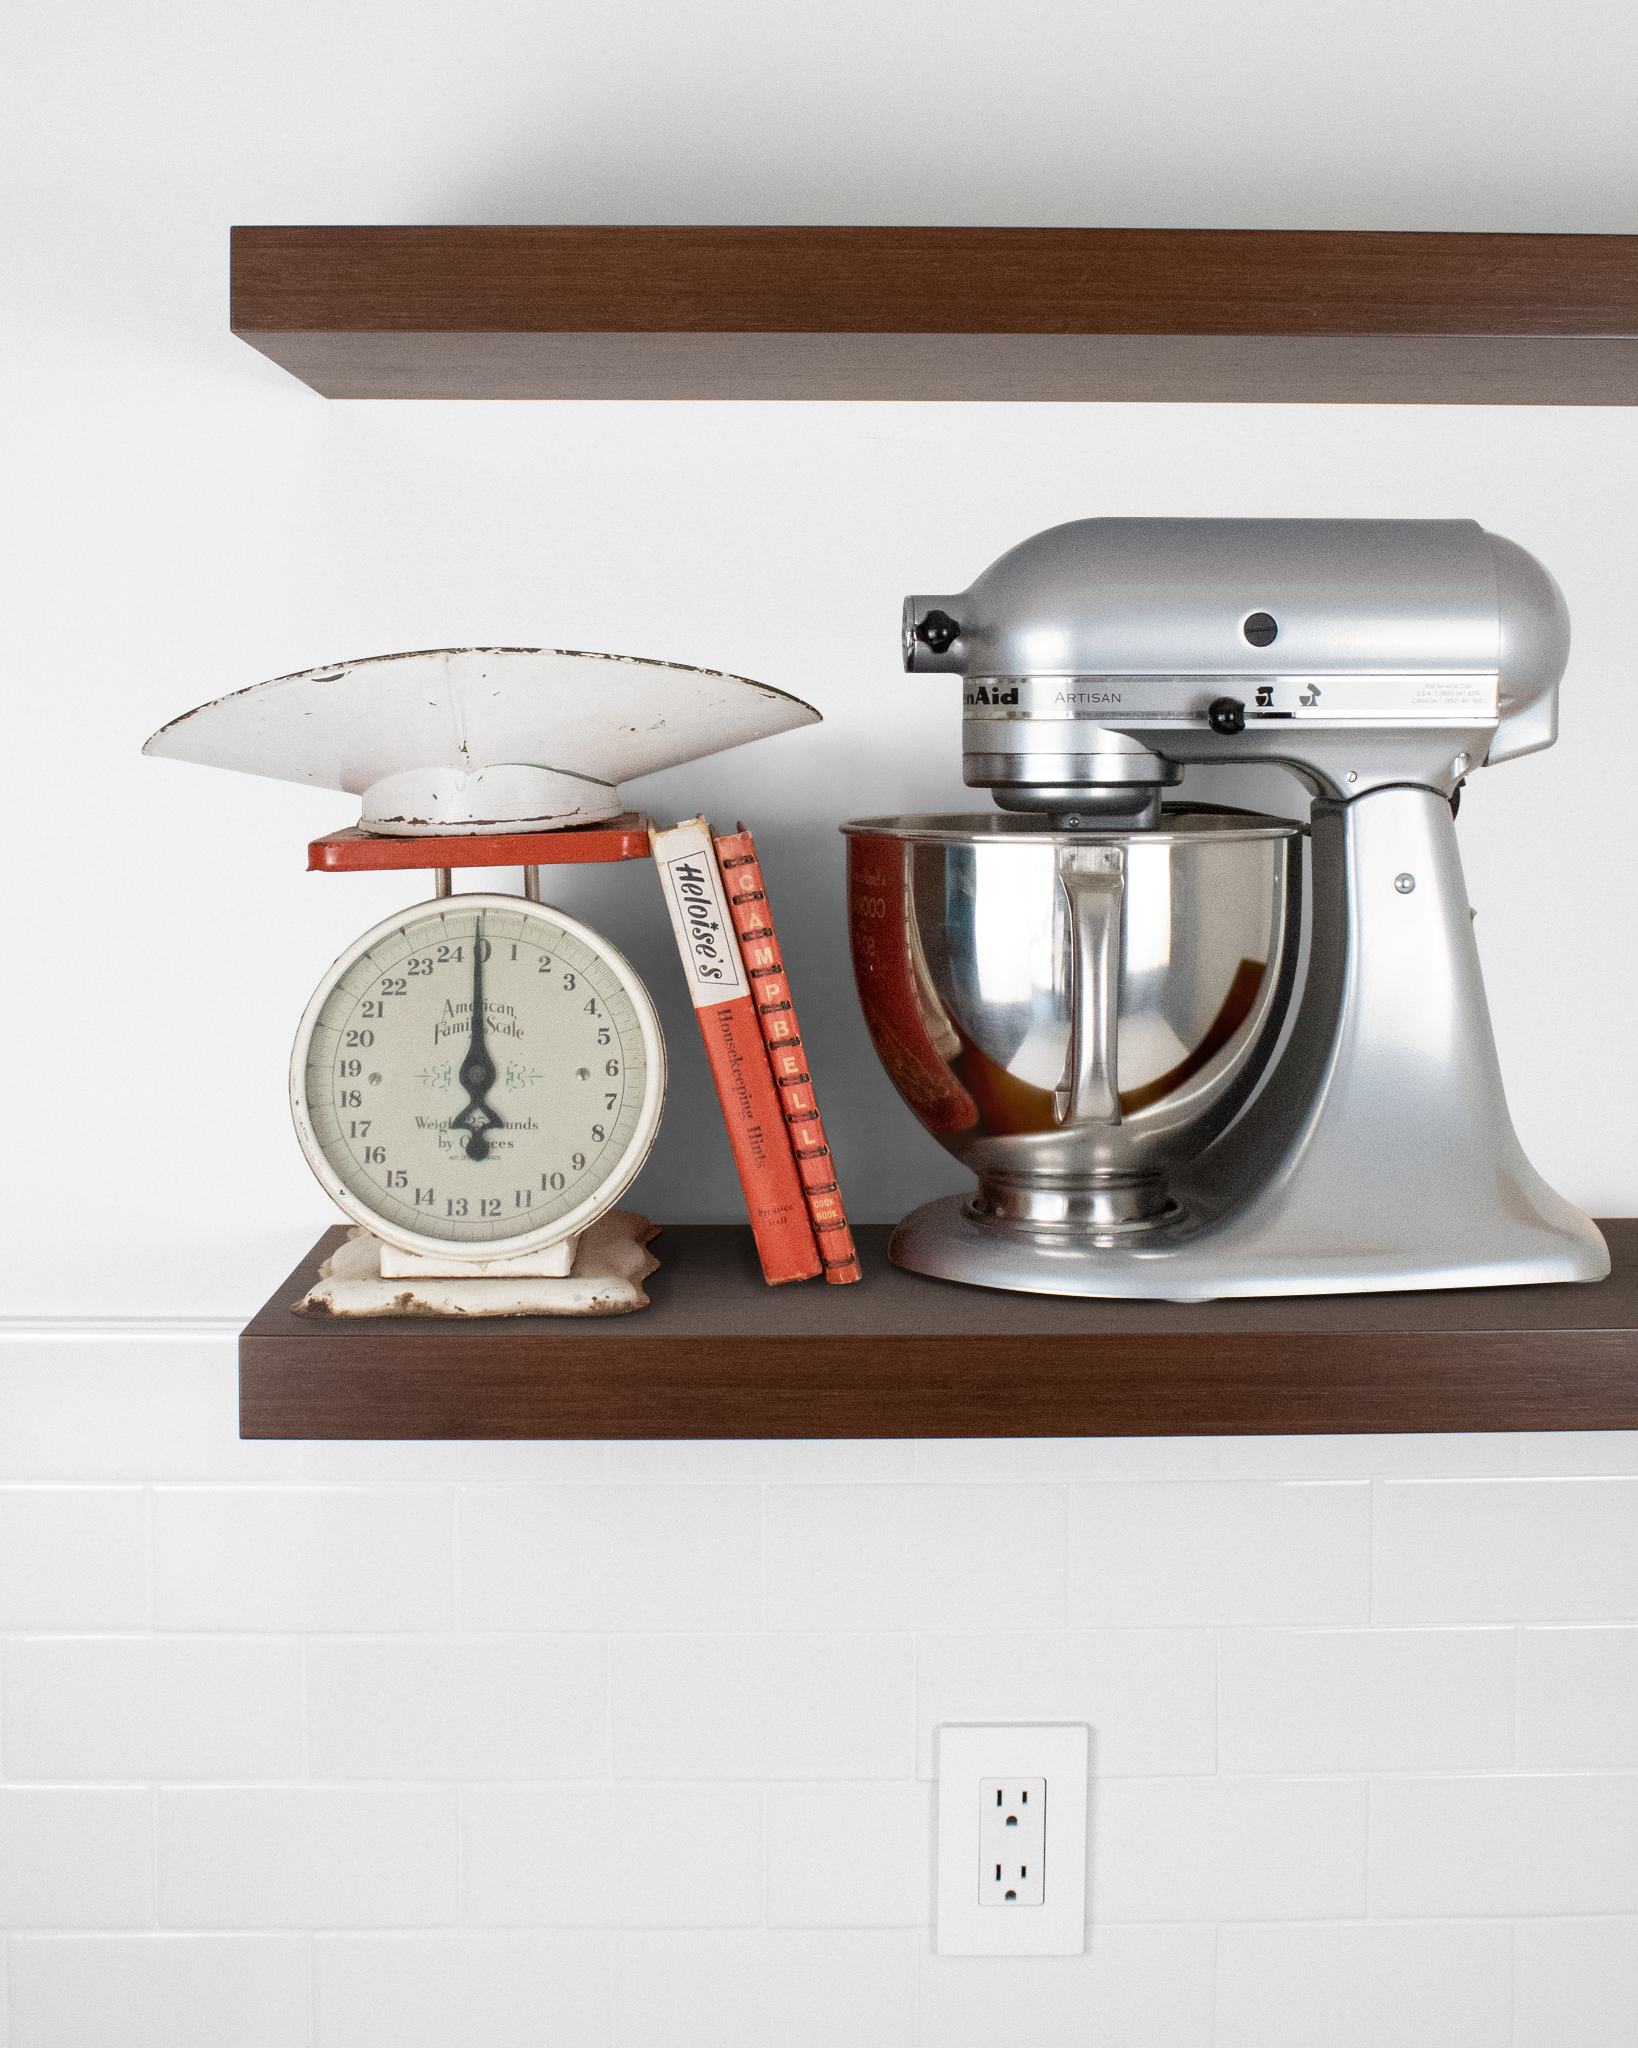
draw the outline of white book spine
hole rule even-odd
[[[651,830],[651,845],[694,1006],[698,1009],[746,996],[750,990],[707,823],[703,816],[666,830]]]

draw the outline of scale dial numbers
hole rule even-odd
[[[516,897],[469,895],[426,904],[367,933],[331,969],[307,1009],[292,1060],[292,1101],[298,1135],[316,1176],[346,1212],[401,1250],[462,1249],[474,1257],[516,1257],[576,1232],[613,1205],[645,1160],[658,1126],[664,1091],[663,1041],[650,998],[624,958],[580,921]]]

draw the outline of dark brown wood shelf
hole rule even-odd
[[[866,1278],[858,1285],[765,1287],[745,1227],[671,1226],[660,1236],[648,1311],[605,1319],[315,1321],[290,1311],[344,1231],[330,1231],[245,1329],[240,1341],[241,1435],[260,1438],[754,1438],[1365,1433],[1638,1428],[1638,1218],[1602,1222],[1613,1256],[1612,1277],[1599,1285],[1224,1301],[1198,1305],[1072,1300],[965,1287],[901,1272],[886,1261],[887,1226],[856,1231]]]
[[[411,226],[234,228],[231,319],[235,333],[329,398],[1117,400],[1638,404],[1638,236],[1023,228]]]

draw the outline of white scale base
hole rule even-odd
[[[345,1244],[319,1267],[319,1284],[292,1307],[296,1313],[342,1317],[415,1316],[457,1317],[554,1315],[597,1316],[630,1313],[650,1305],[642,1283],[660,1264],[646,1248],[660,1228],[634,1212],[612,1209],[592,1223],[576,1240],[531,1259],[459,1262],[453,1259],[415,1257],[387,1246],[372,1233],[356,1227]]]

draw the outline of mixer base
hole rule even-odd
[[[1477,1218],[1466,1245],[1459,1223],[1447,1216],[1438,1243],[1364,1249],[1282,1244],[1278,1230],[1260,1233],[1254,1216],[1233,1212],[1205,1221],[1189,1216],[1115,1243],[1105,1233],[1053,1232],[972,1216],[969,1196],[956,1195],[921,1206],[899,1224],[888,1247],[891,1261],[907,1270],[976,1286],[1064,1296],[1204,1301],[1220,1298],[1404,1291],[1597,1281],[1609,1273],[1608,1251],[1594,1226],[1562,1204],[1575,1223],[1566,1228],[1519,1218]]]

